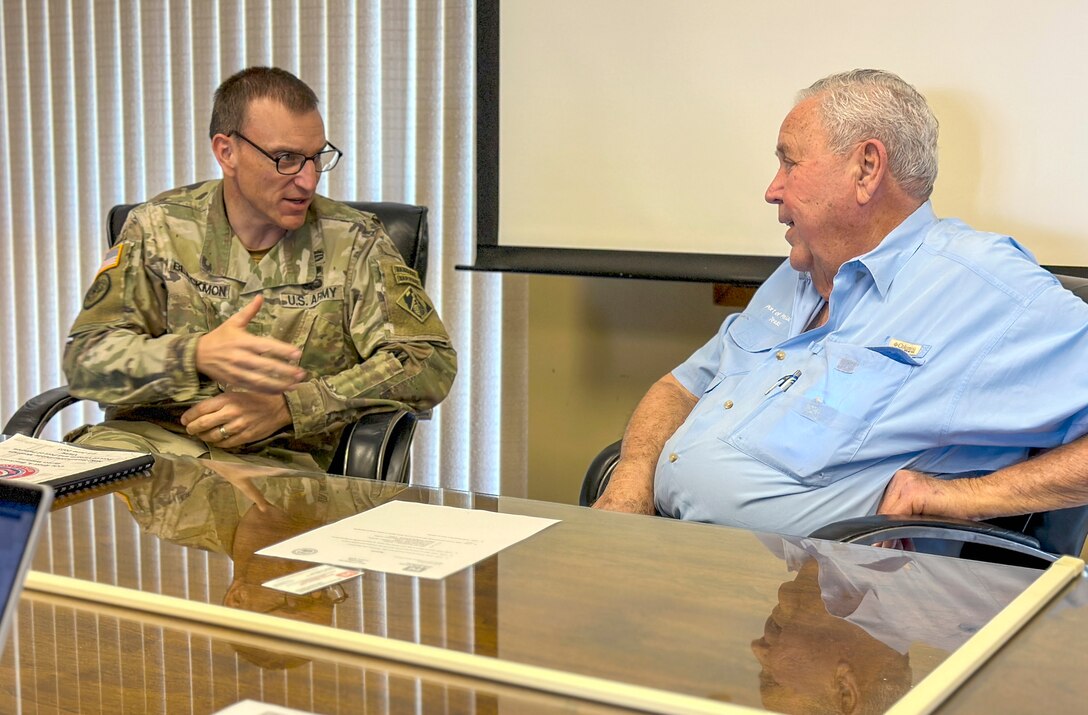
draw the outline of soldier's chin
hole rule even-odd
[[[291,214],[281,215],[278,225],[282,228],[288,231],[292,231],[301,227],[305,222],[305,212],[297,215]]]

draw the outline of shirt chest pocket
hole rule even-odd
[[[715,376],[704,391],[704,394],[712,393],[725,380],[729,378],[742,377],[766,361],[768,353],[788,337],[788,330],[783,327],[774,327],[765,321],[753,319],[743,314],[729,329],[722,338],[723,344],[721,353],[723,358]]]
[[[350,335],[345,329],[342,318],[342,304],[336,303],[341,307],[325,306],[328,310],[310,311],[305,324],[305,331],[302,342],[303,351],[302,366],[314,372],[328,374],[339,372],[361,362]]]
[[[824,486],[850,475],[865,465],[855,464],[852,460],[876,423],[883,417],[893,399],[915,370],[922,366],[900,350],[857,346],[828,341],[821,352],[814,356],[798,381],[790,390],[772,392],[749,416],[721,439],[742,452],[806,485]]]
[[[294,345],[302,350],[301,367],[314,373],[324,375],[341,371],[360,361],[344,329],[342,316],[344,308],[342,300],[315,300],[312,294],[283,294],[276,296],[277,304],[273,306],[268,303],[254,322],[262,321],[258,329],[260,333]]]

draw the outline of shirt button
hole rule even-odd
[[[669,462],[673,462],[677,461],[678,457],[679,456],[675,453],[671,453],[669,456]]]
[[[780,350],[775,353],[775,358],[780,361],[784,360],[786,356],[786,352]]]
[[[729,409],[730,409],[734,406],[734,402],[731,400],[727,400],[724,404],[724,408],[728,410]]]

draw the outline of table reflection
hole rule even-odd
[[[258,666],[238,653],[267,638],[249,634],[233,634],[228,641],[221,632],[192,623],[167,620],[98,604],[73,602],[59,597],[28,593],[21,602],[15,630],[20,634],[0,658],[0,713],[111,715],[126,713],[142,715],[211,715],[245,698],[314,713],[366,713],[370,715],[401,715],[405,713],[500,715],[571,715],[575,713],[602,715],[627,711],[586,702],[350,654],[316,651],[299,667],[270,669]]]
[[[897,651],[869,634],[862,628],[828,612],[819,583],[819,562],[812,557],[802,565],[793,581],[784,583],[779,590],[779,602],[767,620],[763,636],[752,643],[752,649],[762,668],[760,675],[760,693],[765,708],[788,713],[824,713],[882,712],[910,688],[912,676],[908,655]]]
[[[1022,574],[1010,570],[1005,576],[999,571],[984,584],[970,577],[958,560],[940,558],[917,560],[915,556],[884,549],[857,550],[830,557],[814,541],[784,538],[777,546],[795,577],[778,588],[778,602],[767,619],[762,636],[751,642],[752,651],[761,666],[759,681],[762,704],[768,709],[789,713],[882,713],[911,688],[914,678],[910,660],[910,648],[919,644],[951,653],[1015,597],[1023,587]]]
[[[311,563],[257,555],[260,549],[378,505],[407,488],[363,480],[329,479],[326,475],[181,457],[157,462],[151,478],[126,486],[115,493],[144,532],[169,542],[224,554],[232,561],[232,575],[220,600],[226,606],[322,625],[333,625],[335,607],[348,599],[347,589],[357,589],[357,583],[327,587],[300,597],[263,586],[267,581],[313,567]],[[306,662],[306,658],[237,644],[237,652],[252,663],[270,669],[295,667]]]
[[[970,679],[935,711],[942,715],[1003,714],[1014,715],[1033,712],[1064,713],[1084,712],[1088,691],[1085,680],[1088,664],[1088,577],[1081,576],[1071,583],[1000,650]]]
[[[34,563],[37,570],[202,603],[217,604],[507,662],[745,705],[792,712],[880,710],[928,673],[1036,577],[1034,571],[849,545],[766,536],[738,529],[598,511],[566,505],[177,457],[158,459],[152,475],[61,501]],[[310,568],[312,564],[253,555],[266,546],[395,499],[556,519],[559,523],[441,581],[372,571],[307,597],[288,596],[262,586],[268,579]],[[305,655],[285,641],[281,654],[243,643],[234,655],[269,674],[304,672]]]

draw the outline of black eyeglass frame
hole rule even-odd
[[[230,133],[240,138],[276,164],[276,171],[282,175],[293,176],[301,173],[307,161],[313,162],[315,171],[319,173],[325,173],[336,167],[344,153],[330,142],[326,140],[327,147],[311,156],[306,156],[298,152],[282,152],[276,157],[236,130]],[[281,168],[280,162],[289,157],[303,157],[296,171],[291,172],[285,171]],[[322,169],[317,161],[318,156],[335,152],[335,158],[327,168]]]

